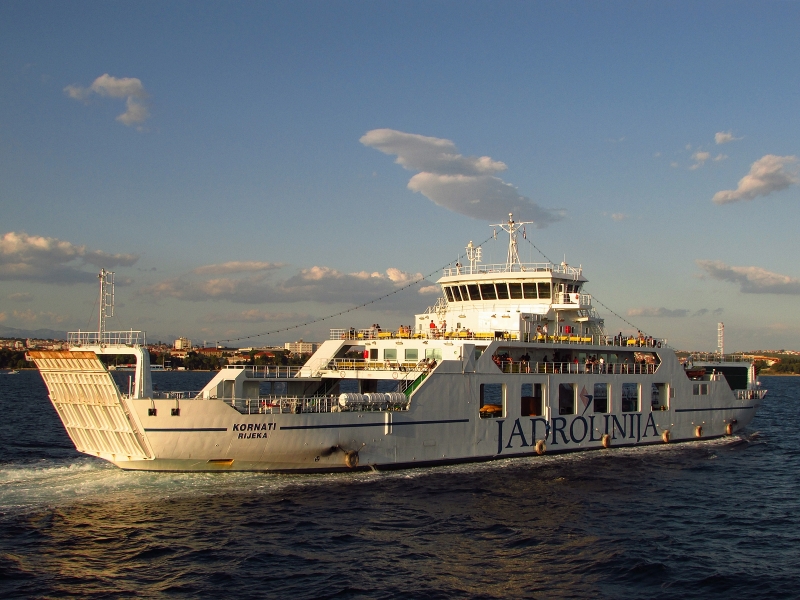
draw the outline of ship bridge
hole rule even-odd
[[[604,335],[603,324],[593,307],[591,295],[583,293],[583,286],[588,280],[583,276],[582,267],[575,267],[565,263],[521,263],[517,247],[517,234],[528,222],[515,222],[510,213],[508,222],[494,225],[501,228],[509,234],[507,262],[499,264],[482,264],[482,247],[469,243],[466,248],[468,263],[446,268],[437,283],[442,286],[443,296],[423,313],[416,315],[415,329],[418,334],[435,329],[439,334],[482,332],[502,333],[517,339],[526,339],[537,334],[590,336]]]

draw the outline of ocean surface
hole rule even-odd
[[[38,371],[0,377],[0,598],[78,597],[95,598],[455,598],[799,598],[800,589],[800,377],[762,377],[763,386],[770,390],[758,416],[743,434],[719,440],[498,461],[490,463],[403,471],[325,475],[129,473],[75,451],[54,411]],[[213,373],[153,373],[158,389],[200,389]],[[116,373],[122,388],[128,375]]]

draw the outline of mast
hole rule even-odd
[[[98,334],[98,342],[102,344],[104,335],[106,318],[114,317],[114,272],[107,271],[102,268],[98,276],[100,283],[100,304]]]
[[[520,265],[520,270],[524,270],[518,255],[517,243],[517,239],[516,235],[520,228],[527,224],[531,224],[534,222],[515,222],[513,219],[513,214],[509,212],[509,218],[507,223],[494,224],[493,227],[500,227],[509,234],[509,242],[506,266],[506,271],[512,271],[515,264]]]

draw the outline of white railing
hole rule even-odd
[[[427,360],[415,361],[387,361],[359,359],[353,359],[343,358],[330,360],[327,366],[328,370],[347,371],[376,370],[383,371],[418,372],[426,371],[431,368],[431,361]]]
[[[379,412],[403,410],[408,410],[408,400],[398,404],[376,403],[372,404],[368,403],[353,405],[347,405],[344,409],[340,405],[339,396],[299,397],[273,396],[263,396],[258,398],[226,398],[221,400],[231,404],[235,409],[244,414],[297,414],[347,412]]]
[[[229,364],[224,367],[225,369],[246,370],[248,377],[269,379],[270,378],[292,378],[297,377],[302,368],[301,366],[271,365],[257,365]]]
[[[495,363],[503,373],[538,374],[654,374],[660,365],[644,363],[618,363],[590,364],[570,362],[549,362],[495,361]]]
[[[751,390],[734,390],[735,395],[737,399],[744,400],[763,399],[767,392],[767,389],[755,389]]]
[[[113,345],[140,346],[146,344],[146,337],[145,332],[132,330],[126,331],[105,331],[101,333],[96,331],[88,332],[87,331],[68,332],[68,345],[73,346],[96,345]]]
[[[690,357],[693,361],[708,362],[745,362],[749,363],[752,362],[752,358],[741,354],[733,354],[721,355],[718,353],[703,353],[697,352],[691,354]]]
[[[591,307],[591,302],[592,296],[589,294],[561,292],[557,292],[553,294],[553,304],[560,305],[571,305],[576,307],[587,308]]]
[[[478,264],[474,268],[469,265],[454,267],[449,267],[442,270],[445,277],[453,276],[495,273],[522,272],[548,272],[568,275],[576,279],[582,274],[582,268],[578,268],[567,265],[548,263],[532,263],[512,264],[510,270],[507,264]]]

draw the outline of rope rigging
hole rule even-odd
[[[381,301],[415,285],[429,278],[453,263],[448,263],[448,265],[438,268],[430,273],[388,293],[382,296],[333,314],[291,326],[251,335],[219,340],[217,342],[229,342],[246,340],[274,334],[287,332],[307,326],[319,323],[363,308]],[[493,237],[491,236],[479,244],[481,245],[488,242]],[[462,253],[457,260],[458,261],[466,257],[466,253]]]

